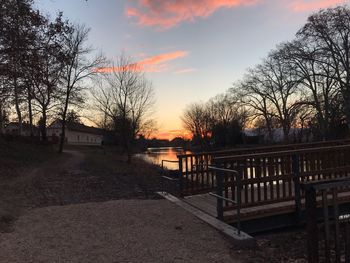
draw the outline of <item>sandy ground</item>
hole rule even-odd
[[[0,235],[0,262],[117,262],[240,262],[233,257],[231,244],[218,232],[183,210],[165,200],[117,200],[100,203],[91,203],[63,206],[49,207],[34,209],[19,218],[14,227],[14,232]]]

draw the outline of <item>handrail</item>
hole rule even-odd
[[[236,148],[224,150],[214,151],[206,151],[195,153],[185,154],[181,154],[177,155],[178,158],[182,158],[200,155],[204,155],[209,154],[211,155],[220,154],[230,153],[239,151],[240,152],[248,151],[253,150],[275,149],[276,149],[288,147],[294,148],[306,146],[321,145],[325,145],[335,143],[350,143],[350,139],[346,139],[344,140],[339,140],[321,141],[304,143],[292,144],[294,143],[284,144],[268,145],[264,146],[252,147]]]
[[[238,171],[212,166],[208,166],[208,169],[216,171],[217,181],[217,194],[212,194],[217,197],[217,206],[218,218],[223,221],[223,201],[234,202],[237,206],[236,213],[237,211],[237,223],[238,235],[240,235],[241,231],[241,221],[240,217],[241,203],[241,179],[240,175]],[[225,173],[229,173],[234,174],[237,178],[237,201],[223,197],[222,195],[223,189],[223,177],[221,176]]]
[[[321,190],[329,189],[330,188],[345,187],[350,186],[350,177],[346,177],[342,178],[337,178],[333,179],[321,180],[314,182],[302,182],[300,183],[303,190],[304,189],[305,190],[314,189],[318,191]]]
[[[208,194],[212,196],[226,201],[229,202],[236,204],[238,203],[236,201],[225,197],[221,195],[218,195],[212,192],[208,192],[210,193]]]
[[[229,169],[221,168],[213,166],[208,166],[208,169],[219,171],[231,173],[236,173],[234,174],[239,175],[239,172],[238,171]]]
[[[172,178],[167,176],[163,176],[161,177],[170,181],[179,181],[179,179],[177,178]]]
[[[350,145],[341,145],[337,146],[332,146],[313,148],[304,149],[290,150],[271,152],[255,153],[240,155],[225,156],[219,157],[214,157],[214,161],[219,161],[233,159],[242,159],[258,157],[262,157],[267,156],[271,157],[278,156],[284,156],[303,153],[310,153],[317,152],[321,150],[330,150],[345,149],[350,148]]]

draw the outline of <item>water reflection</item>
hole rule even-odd
[[[162,161],[163,160],[176,161],[178,160],[177,156],[178,154],[191,153],[190,151],[184,151],[182,147],[161,147],[157,148],[148,148],[146,152],[145,153],[137,154],[136,156],[154,164],[161,165]],[[175,170],[178,169],[178,163],[174,163],[164,162],[164,167],[171,170]]]

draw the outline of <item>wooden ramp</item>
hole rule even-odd
[[[304,223],[305,217],[305,199],[302,199],[302,210],[300,215],[296,215],[295,201],[290,201],[280,202],[263,205],[242,208],[240,212],[240,217],[242,226],[242,230],[248,233],[253,233],[286,227]],[[217,217],[217,211],[216,206],[217,199],[209,194],[201,194],[197,195],[187,196],[183,198],[184,202],[215,218]],[[237,222],[237,210],[230,210],[225,212],[224,221],[229,224],[235,226]],[[340,205],[344,208],[350,206],[350,192],[343,192],[338,194],[338,200]],[[321,207],[321,196],[317,197],[319,207]]]
[[[209,214],[202,210],[190,204],[184,200],[176,197],[168,193],[164,192],[156,192],[161,196],[189,212],[201,220],[220,231],[222,233],[229,237],[233,242],[239,245],[249,246],[255,244],[255,241],[253,237],[246,233],[238,230],[234,227],[223,222],[219,220],[214,216]]]

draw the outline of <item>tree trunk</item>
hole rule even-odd
[[[41,123],[41,128],[40,126],[42,138],[43,141],[47,141],[47,137],[46,124],[47,120],[46,107],[45,109],[44,107],[43,112]]]
[[[0,101],[0,134],[1,136],[4,132],[4,118],[5,120],[3,105],[2,101]]]
[[[344,104],[346,118],[347,124],[348,129],[350,130],[350,95],[348,96],[344,96],[345,104],[344,102],[345,106]],[[349,88],[349,92],[350,94],[350,90]]]
[[[66,120],[67,110],[68,112],[69,97],[70,95],[69,88],[67,88],[67,92],[65,102],[64,109],[62,115],[62,126],[61,135],[60,139],[59,148],[58,152],[61,153],[63,152],[63,149],[65,141],[65,136]]]
[[[284,143],[288,143],[289,141],[289,135],[290,131],[289,126],[288,128],[285,124],[283,128],[282,127],[283,131],[283,137]]]
[[[14,89],[15,107],[18,119],[18,135],[21,136],[22,134],[22,117],[20,108],[19,103],[20,105],[19,99],[18,88],[17,77],[14,77]]]
[[[65,134],[66,122],[65,117],[63,121],[63,118],[61,123],[62,127],[60,139],[59,148],[58,152],[61,153],[63,152],[63,149],[65,141]]]
[[[29,117],[30,131],[30,137],[33,137],[34,136],[33,125],[33,120],[32,107],[32,103],[31,90],[28,86],[27,88],[27,92],[28,108]]]

